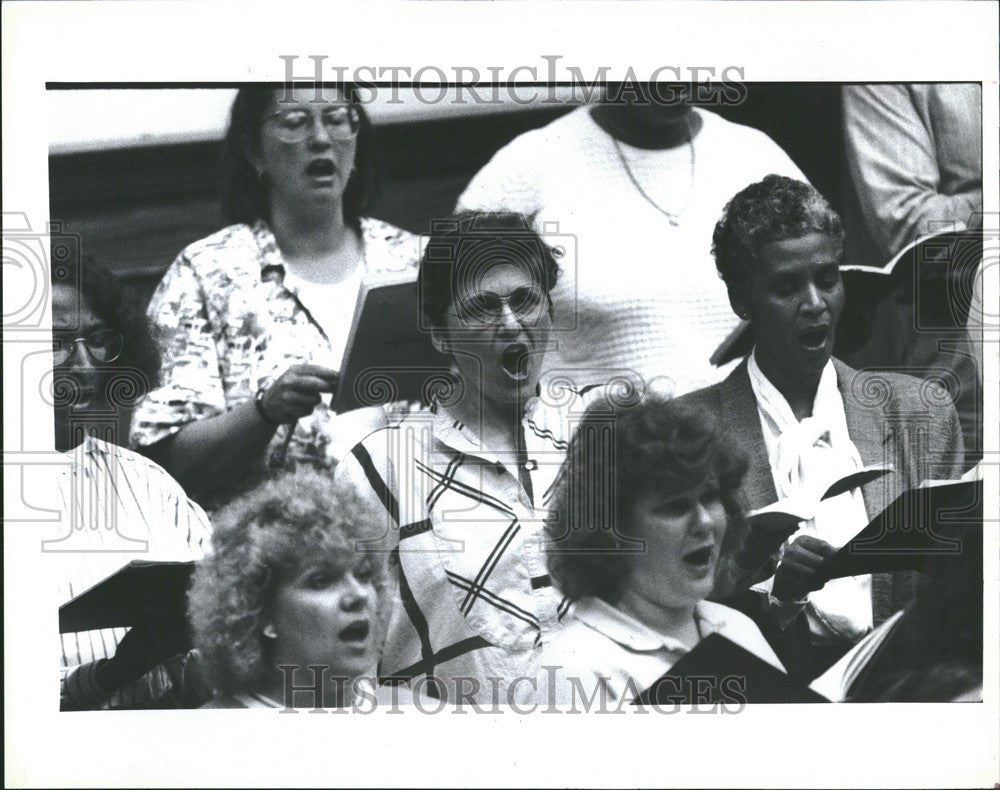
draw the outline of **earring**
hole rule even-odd
[[[273,625],[274,624],[267,624],[263,629],[263,635],[269,639],[273,639],[277,638],[277,633]]]

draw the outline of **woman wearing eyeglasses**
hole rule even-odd
[[[557,626],[563,599],[550,581],[541,549],[542,523],[552,485],[564,455],[573,423],[569,413],[579,393],[553,386],[538,390],[539,374],[553,327],[551,294],[559,269],[552,250],[531,228],[526,218],[509,214],[468,214],[437,224],[427,243],[418,278],[422,318],[438,347],[453,358],[452,387],[442,392],[432,413],[412,413],[400,424],[373,432],[337,466],[337,477],[350,479],[383,514],[386,548],[394,553],[398,592],[380,662],[380,680],[410,683],[414,691],[445,700],[483,703],[522,702],[533,698],[541,644]]]
[[[371,125],[353,93],[334,86],[284,87],[255,86],[241,89],[234,103],[223,155],[225,178],[222,210],[230,226],[186,248],[169,269],[147,309],[163,354],[162,385],[143,400],[133,424],[132,443],[145,448],[198,497],[213,496],[254,472],[273,471],[301,462],[320,467],[331,463],[364,434],[385,422],[381,407],[338,416],[330,409],[360,284],[365,275],[415,267],[419,244],[414,236],[364,214],[373,193]]]
[[[135,316],[112,275],[86,258],[81,269],[55,266],[52,285],[53,369],[52,388],[56,449],[63,454],[59,463],[49,468],[45,486],[59,521],[41,526],[37,539],[43,542],[41,574],[61,606],[115,573],[131,560],[190,561],[200,559],[208,545],[209,523],[201,508],[190,501],[176,481],[149,459],[119,446],[131,399],[145,391],[156,374],[156,357],[141,315]],[[60,706],[63,710],[198,707],[208,699],[209,691],[200,680],[196,662],[190,660],[183,607],[171,613],[165,609],[126,628],[109,627],[60,633]]]

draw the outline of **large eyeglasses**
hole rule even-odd
[[[461,320],[472,323],[495,324],[502,319],[504,304],[519,319],[523,320],[527,319],[532,320],[538,317],[539,309],[547,296],[539,286],[524,286],[514,289],[506,297],[490,291],[484,291],[463,297],[456,302],[457,315]]]
[[[278,138],[284,142],[295,143],[306,141],[315,125],[315,116],[311,109],[296,107],[276,111],[267,116],[266,121],[275,120],[275,128]],[[345,141],[353,139],[357,136],[360,120],[357,108],[347,105],[325,106],[318,115],[328,136],[334,141]]]
[[[109,329],[99,329],[89,333],[83,337],[54,337],[53,342],[53,365],[58,366],[64,365],[73,357],[77,347],[82,342],[87,352],[94,361],[102,363],[109,363],[118,359],[123,351],[124,341],[123,336],[119,333]]]

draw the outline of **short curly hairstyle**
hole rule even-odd
[[[377,549],[379,516],[348,485],[312,469],[303,468],[264,482],[218,511],[213,518],[212,550],[196,567],[188,594],[188,614],[193,633],[194,645],[203,656],[207,677],[217,691],[226,694],[246,692],[260,687],[270,671],[269,647],[262,635],[268,610],[278,586],[301,571],[307,561],[326,556],[343,563],[345,554],[354,553],[371,561],[374,583],[379,593],[380,615],[384,615],[387,580],[386,553]]]
[[[788,177],[772,174],[740,191],[727,204],[713,232],[712,252],[719,274],[730,290],[744,287],[761,250],[773,242],[799,238],[814,233],[821,233],[834,241],[838,259],[843,249],[844,232],[840,218],[823,196],[811,185]]]
[[[554,251],[532,227],[532,218],[520,214],[503,212],[464,212],[443,220],[433,220],[419,269],[418,288],[424,325],[430,328],[442,328],[446,325],[445,315],[453,302],[454,295],[461,292],[493,266],[512,259],[523,264],[549,296],[555,286],[560,271]]]
[[[566,459],[558,477],[546,527],[548,537],[547,558],[549,571],[562,592],[573,600],[592,595],[615,605],[624,589],[634,555],[624,548],[621,539],[635,538],[632,509],[639,495],[652,490],[683,494],[709,480],[717,481],[728,521],[719,564],[740,546],[746,526],[738,492],[747,468],[747,458],[735,443],[728,440],[705,411],[648,393],[634,404],[616,403],[604,397],[590,405],[573,435]]]

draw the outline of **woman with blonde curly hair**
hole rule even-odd
[[[207,707],[345,707],[364,698],[376,702],[372,684],[382,632],[381,621],[386,579],[385,554],[378,549],[378,519],[347,486],[336,484],[318,472],[303,469],[266,482],[220,511],[214,520],[213,550],[196,569],[189,594],[189,613],[196,647],[203,656],[208,677],[219,695]]]

